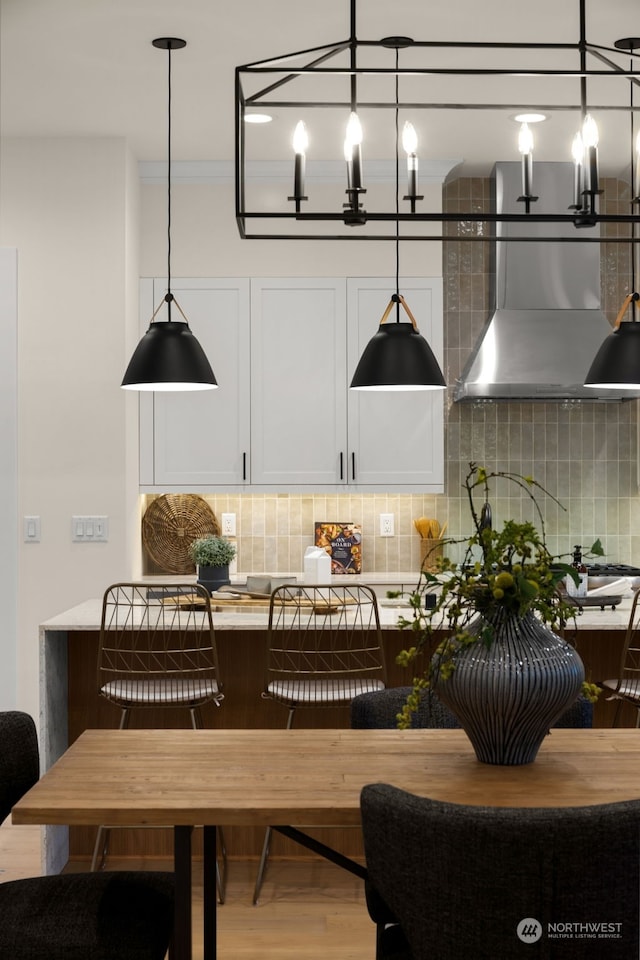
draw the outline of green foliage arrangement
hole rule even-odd
[[[439,678],[446,679],[455,668],[455,654],[462,646],[480,642],[490,646],[494,639],[494,625],[512,614],[521,617],[532,611],[552,630],[557,630],[575,617],[575,607],[566,600],[558,589],[568,574],[578,583],[578,575],[573,567],[550,553],[546,545],[544,519],[536,497],[538,491],[550,497],[563,509],[562,504],[531,477],[499,471],[491,472],[472,462],[464,482],[475,531],[470,537],[462,540],[451,538],[444,543],[467,545],[462,565],[453,564],[446,556],[436,560],[436,573],[422,571],[417,587],[409,596],[413,619],[400,618],[399,627],[413,631],[413,644],[398,655],[397,663],[407,667],[423,654],[428,659],[424,675],[414,678],[412,691],[397,721],[401,728],[410,726],[412,712],[417,708],[422,690],[430,685],[436,670]],[[530,521],[519,523],[508,519],[500,530],[493,530],[489,503],[490,481],[498,478],[507,478],[527,493],[533,504],[539,521],[540,533]],[[471,635],[467,628],[478,613],[486,620],[483,630]],[[592,557],[604,555],[601,543],[598,539],[584,555]],[[584,683],[583,694],[592,700],[596,699],[598,689],[594,684]],[[432,593],[438,589],[435,606],[425,609],[425,594]],[[435,630],[447,631],[446,638],[436,643]],[[476,501],[479,495],[482,502],[480,510]]]
[[[217,567],[227,566],[236,556],[236,546],[224,537],[214,535],[210,535],[193,540],[188,549],[189,556],[198,566]]]

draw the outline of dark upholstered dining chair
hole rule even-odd
[[[350,714],[351,727],[355,729],[391,729],[397,727],[397,718],[412,689],[409,685],[398,687],[389,687],[382,691],[362,694],[354,698],[351,703]],[[460,724],[455,716],[437,697],[431,690],[427,689],[422,693],[418,709],[411,715],[411,726],[415,728],[459,728]]]
[[[640,800],[567,808],[508,808],[459,805],[421,798],[385,784],[365,785],[360,796],[367,872],[367,903],[378,930],[377,960],[530,960],[534,958],[561,960],[629,960],[638,956],[638,892],[640,880]]]
[[[390,729],[397,726],[397,718],[412,688],[408,686],[400,686],[358,695],[351,701],[351,727],[355,729]],[[423,691],[417,711],[412,714],[412,728],[458,728],[460,725],[456,717],[438,698],[431,690]],[[593,724],[593,704],[581,695],[558,719],[553,726],[558,727],[590,728]]]
[[[146,960],[163,960],[170,945],[172,930],[174,877],[169,872],[119,872],[73,873],[12,881],[0,883],[0,960]],[[35,725],[28,714],[17,711],[0,712],[0,823],[8,816],[14,804],[37,782],[39,775],[39,756]]]

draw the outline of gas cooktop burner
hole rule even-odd
[[[586,563],[588,575],[591,577],[601,576],[620,577],[635,577],[640,576],[640,568],[631,565],[610,563]]]

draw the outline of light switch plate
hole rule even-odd
[[[23,538],[25,543],[30,542],[40,542],[41,536],[41,520],[39,516],[23,516]]]
[[[107,542],[109,533],[109,522],[107,516],[81,516],[77,515],[72,517],[71,522],[71,533],[73,542]]]

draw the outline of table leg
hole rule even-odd
[[[175,908],[173,956],[174,960],[192,960],[192,858],[191,854],[192,826],[174,826]]]
[[[215,960],[217,953],[217,901],[216,868],[217,851],[216,846],[217,831],[215,826],[203,826],[203,935],[204,939],[203,954],[204,960]]]

